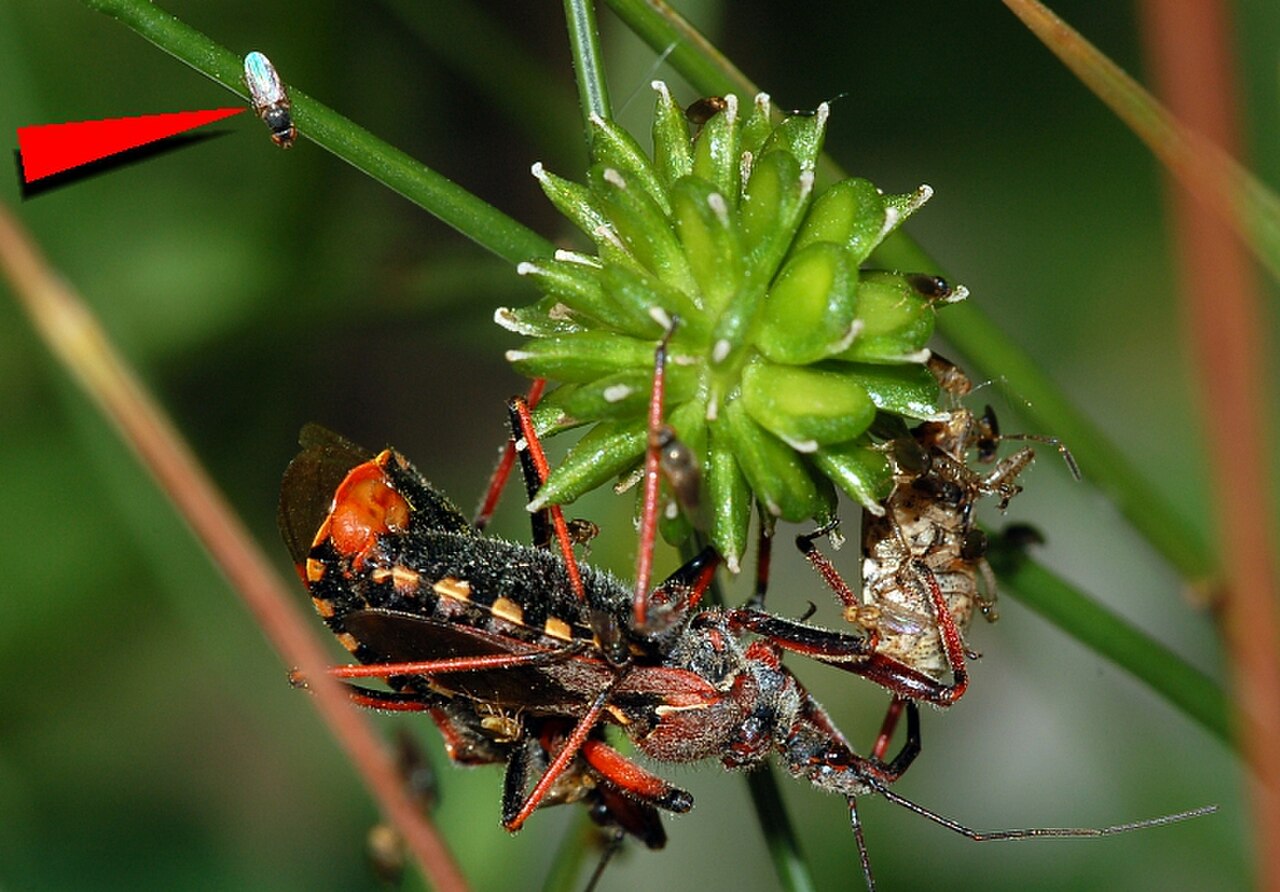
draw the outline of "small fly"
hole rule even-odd
[[[280,148],[289,149],[296,137],[296,130],[292,121],[288,94],[270,60],[260,52],[254,51],[246,55],[244,62],[245,69],[244,76],[254,110],[271,131],[271,138]]]

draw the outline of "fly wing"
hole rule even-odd
[[[248,54],[244,61],[244,72],[245,82],[255,106],[261,109],[286,100],[286,95],[278,74],[268,59],[262,54],[256,51]]]

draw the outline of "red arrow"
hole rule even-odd
[[[247,110],[242,106],[209,110],[191,111],[67,123],[18,127],[17,133],[24,178],[27,183],[121,152],[223,119]]]

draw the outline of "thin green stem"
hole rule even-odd
[[[1004,0],[1006,6],[1104,103],[1140,138],[1174,178],[1204,201],[1237,234],[1276,281],[1280,281],[1280,198],[1218,145],[1177,118],[1137,82],[1056,15],[1034,0]]]
[[[564,0],[565,17],[570,39],[574,70],[576,75],[588,146],[592,139],[591,117],[610,119],[611,112],[593,0]]]
[[[1006,545],[993,538],[993,547],[988,557],[994,568],[1021,601],[1089,647],[1131,672],[1229,746],[1235,746],[1228,698],[1219,684],[1124,619],[1098,604],[1052,572],[1026,557],[1022,549]]]
[[[735,66],[702,34],[662,0],[604,0],[624,23],[658,53],[666,55],[666,61],[695,88],[706,95],[721,95],[733,92],[752,97],[759,91],[746,75]]]
[[[775,772],[770,765],[766,765],[746,775],[747,784],[769,853],[782,888],[788,892],[812,892],[816,887],[782,800]]]
[[[290,85],[289,89],[294,120],[301,134],[413,202],[469,238],[512,263],[553,254],[553,244],[474,195]],[[115,18],[152,43],[238,95],[248,98],[242,79],[242,58],[146,0],[84,0],[87,6]]]

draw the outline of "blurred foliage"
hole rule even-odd
[[[352,889],[377,885],[362,862],[363,836],[375,817],[363,791],[243,609],[109,430],[55,366],[10,301],[0,301],[0,441],[5,610],[0,627],[0,815],[0,887],[22,889],[142,887]],[[501,358],[518,340],[490,323],[494,308],[534,299],[512,270],[306,141],[280,153],[257,121],[242,114],[188,147],[24,198],[15,174],[3,192],[157,392],[263,543],[287,564],[272,524],[278,482],[302,422],[315,419],[373,447],[393,442],[461,503],[479,495],[503,435],[502,399],[525,386]],[[1204,481],[1202,449],[1175,315],[1156,164],[1002,7],[937,1],[897,4],[678,3],[783,107],[806,109],[843,92],[826,146],[849,171],[898,192],[928,181],[938,194],[910,229],[1196,522],[1206,526]],[[872,859],[887,889],[982,883],[987,888],[1232,889],[1248,882],[1238,766],[1214,740],[1121,674],[1007,600],[998,626],[977,630],[973,690],[954,711],[925,716],[925,752],[898,791],[975,826],[1108,824],[1217,801],[1218,817],[1106,840],[978,846],[876,801],[862,808]],[[229,47],[267,51],[285,78],[549,237],[566,235],[528,170],[535,159],[568,174],[586,163],[559,6],[505,1],[436,4],[166,0],[163,6]],[[228,94],[101,16],[68,0],[0,0],[0,127],[228,105]],[[1045,460],[1010,513],[1047,533],[1044,559],[1206,669],[1217,670],[1218,649],[1205,617],[1103,502]],[[699,798],[694,814],[667,821],[672,840],[664,853],[627,852],[610,866],[602,889],[775,887],[741,783],[711,766],[666,771]],[[477,889],[523,889],[543,875],[571,811],[541,813],[513,840],[498,828],[499,771],[446,768],[435,731],[423,729],[443,783],[438,820]],[[1274,189],[1280,181],[1276,56],[1280,7],[1240,2],[1238,56],[1256,171]],[[821,888],[857,887],[857,859],[839,801],[783,781]],[[646,133],[653,76],[672,77],[602,11],[612,96],[625,126]],[[885,695],[840,673],[792,661],[855,742],[872,740]],[[1062,0],[1054,8],[1125,67],[1142,75],[1129,6]],[[626,574],[632,541],[628,504],[602,496],[576,508],[603,526],[592,560]],[[834,617],[825,591],[784,543],[777,551],[776,609]],[[997,379],[976,397],[996,404],[1009,431],[1020,428]],[[502,519],[507,536],[526,535],[513,497]],[[856,576],[855,548],[839,562]]]

